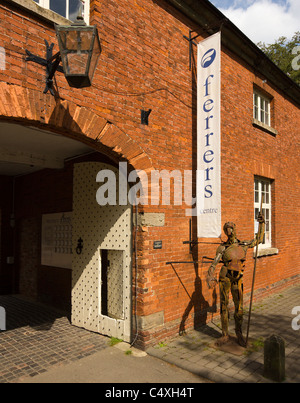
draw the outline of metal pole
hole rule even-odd
[[[256,250],[255,253],[255,258],[253,274],[252,283],[251,293],[250,300],[249,312],[248,317],[247,332],[246,337],[246,341],[245,342],[247,347],[249,333],[250,325],[251,313],[252,309],[252,305],[254,289],[255,278],[257,261],[258,251],[258,245],[259,243],[257,238]],[[262,214],[263,195],[262,195],[260,208],[260,212],[258,213]]]

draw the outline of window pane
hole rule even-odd
[[[264,114],[263,110],[261,110],[260,117],[260,121],[263,123],[265,123]]]
[[[256,234],[259,228],[257,220],[258,215],[260,208],[260,203],[263,197],[262,213],[265,219],[265,235],[262,244],[260,244],[260,247],[271,247],[271,223],[271,191],[271,182],[266,179],[255,178],[254,183],[254,214],[255,222],[254,233]]]
[[[66,0],[50,0],[50,9],[55,12],[65,17],[66,17]]]
[[[261,185],[261,195],[263,198],[263,203],[267,202],[266,201],[265,193],[266,191],[266,186],[265,182],[262,182]]]
[[[257,94],[254,93],[253,96],[253,114],[255,119],[258,119],[258,98]]]
[[[79,55],[76,53],[72,54],[68,54],[68,74],[75,74],[84,75],[86,72],[87,61],[88,55],[82,53]]]
[[[268,183],[267,186],[265,197],[265,203],[268,204],[270,203],[270,196],[269,198],[270,194],[270,186]]]
[[[265,124],[270,125],[270,103],[269,99],[262,96],[258,94],[254,93],[253,96],[253,112],[254,118]]]
[[[81,0],[69,0],[69,18],[71,21],[75,21],[78,15],[79,10],[82,5],[82,4]],[[82,13],[83,13],[83,8],[82,11],[81,9]]]
[[[265,112],[264,115],[264,119],[266,124],[268,125],[269,123],[269,117],[267,112]]]

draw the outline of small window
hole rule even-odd
[[[262,209],[262,213],[265,219],[265,233],[264,238],[262,244],[258,247],[263,248],[271,247],[271,180],[264,178],[255,178],[254,185],[254,216],[255,226],[254,231],[256,235],[258,228],[258,224],[257,219],[259,212],[261,204],[262,196],[263,198]]]
[[[258,121],[268,126],[271,126],[271,121],[270,106],[271,100],[265,96],[256,91],[254,91],[253,96],[253,118]]]
[[[49,9],[66,18],[72,21],[76,20],[81,6],[82,8],[82,14],[86,23],[89,24],[89,0],[33,0],[42,7]]]

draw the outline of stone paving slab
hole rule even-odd
[[[292,309],[296,306],[300,306],[300,285],[299,283],[253,304],[252,311],[249,337],[254,341],[254,346],[247,349],[243,355],[239,356],[221,351],[211,347],[212,343],[221,336],[220,323],[210,323],[197,329],[180,336],[168,340],[148,349],[147,353],[215,382],[225,382],[240,383],[244,382],[259,383],[272,382],[263,377],[264,358],[263,353],[263,341],[272,334],[279,335],[285,339],[286,369],[286,382],[300,383],[300,330],[293,330],[292,325],[293,316]],[[247,325],[247,315],[245,314],[244,324]],[[230,322],[230,326],[234,327],[233,318]],[[229,332],[234,334],[233,327]]]

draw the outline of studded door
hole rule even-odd
[[[116,179],[116,200],[118,204],[118,185],[119,173],[117,169],[109,165],[96,162],[74,164],[73,195],[73,224],[72,237],[73,249],[72,272],[72,324],[92,331],[130,341],[131,333],[131,211],[130,205],[112,205],[100,206],[96,199],[96,193],[101,184],[96,182],[97,173],[101,170],[106,169],[114,172]],[[81,241],[82,249],[77,248]]]

